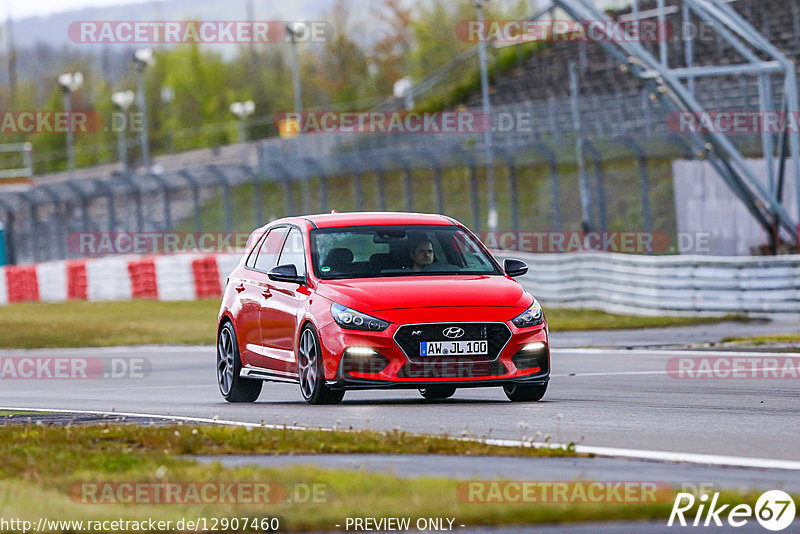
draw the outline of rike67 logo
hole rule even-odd
[[[786,529],[794,520],[796,513],[795,504],[791,496],[781,490],[771,490],[762,494],[757,501],[754,508],[746,504],[739,504],[735,506],[719,503],[720,492],[714,493],[709,504],[709,494],[704,494],[697,498],[692,493],[677,493],[668,523],[671,527],[675,521],[681,526],[687,526],[687,515],[690,522],[694,516],[691,526],[715,526],[722,527],[726,522],[729,527],[741,527],[754,517],[763,528],[772,531],[780,531]],[[700,501],[695,513],[694,507]]]

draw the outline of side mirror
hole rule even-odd
[[[291,264],[277,266],[270,270],[267,274],[270,280],[293,283],[296,283],[300,285],[306,285],[306,277],[298,275],[295,265]]]
[[[516,277],[521,276],[527,273],[528,267],[526,263],[520,260],[508,258],[504,260],[503,265],[504,270],[508,276],[512,277]]]

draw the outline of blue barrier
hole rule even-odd
[[[6,254],[5,233],[4,229],[4,225],[0,222],[0,266],[5,266],[7,261]]]

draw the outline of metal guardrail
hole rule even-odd
[[[647,315],[688,315],[709,316],[736,313],[751,315],[800,314],[800,255],[775,257],[737,258],[694,256],[644,256],[608,253],[533,254],[499,250],[495,255],[500,258],[513,257],[528,262],[529,272],[518,280],[546,305],[564,307],[593,308],[611,312]]]

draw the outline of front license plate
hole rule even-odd
[[[488,341],[448,341],[440,342],[436,342],[421,342],[420,347],[420,356],[464,355],[484,355],[488,354]]]

